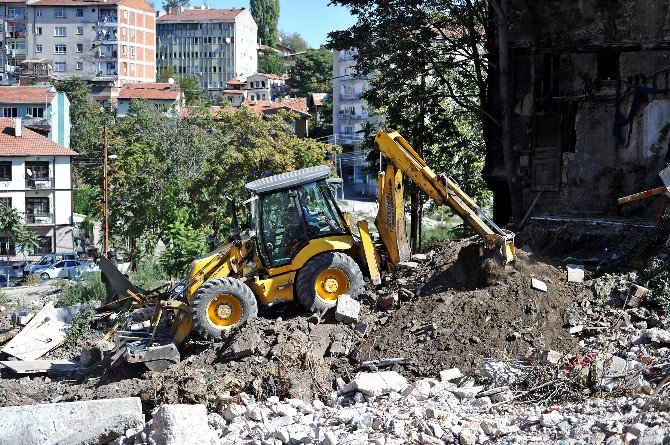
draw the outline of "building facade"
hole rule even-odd
[[[46,60],[52,68],[51,76],[56,79],[78,76],[92,83],[94,97],[103,104],[113,102],[120,86],[127,82],[155,82],[156,65],[155,60],[155,14],[153,9],[145,0],[28,0],[26,11],[28,32],[26,41],[28,60]]]
[[[512,215],[508,183],[501,147],[487,142],[485,177],[494,194],[494,217],[504,223],[513,215],[520,220],[528,210],[533,215],[617,216],[630,215],[655,217],[659,209],[650,200],[619,206],[616,198],[662,185],[658,173],[668,162],[670,115],[670,19],[666,3],[637,0],[625,2],[604,2],[596,0],[570,0],[560,4],[514,1],[509,4],[514,17],[511,25],[510,42],[512,109],[512,144],[523,204],[520,214]],[[495,90],[490,93],[492,114],[501,115],[497,77],[490,83]]]
[[[286,77],[273,74],[256,73],[247,77],[245,89],[247,90],[247,96],[249,100],[254,101],[272,101],[283,98],[286,92]]]
[[[118,97],[116,111],[117,117],[123,117],[128,115],[133,100],[143,100],[160,112],[173,117],[179,115],[184,104],[184,97],[177,84],[171,78],[172,82],[166,83],[126,83],[121,89]]]
[[[76,153],[21,125],[20,119],[0,118],[0,203],[14,208],[25,217],[27,227],[38,234],[39,246],[32,254],[39,256],[43,253],[74,250],[72,180],[71,160]],[[10,254],[17,253],[10,245]],[[4,240],[0,239],[3,250],[5,245]]]
[[[205,7],[198,9],[185,9],[180,7],[158,17],[157,28],[158,76],[164,69],[173,68],[176,75],[192,74],[199,78],[202,86],[208,96],[214,98],[226,89],[227,80],[237,77],[244,79],[257,72],[257,26],[248,9],[209,9]]]
[[[69,149],[71,128],[70,115],[70,101],[64,92],[57,92],[55,88],[51,86],[0,86],[0,117],[11,118],[21,117],[23,125],[47,137],[54,142]]]
[[[338,157],[338,171],[344,181],[345,194],[352,193],[365,197],[376,197],[376,191],[377,179],[367,171],[369,164],[367,160],[368,151],[363,148],[364,136],[362,132],[368,122],[378,123],[382,120],[377,116],[370,116],[367,102],[362,96],[369,86],[369,82],[366,77],[358,74],[356,67],[356,50],[333,51],[333,132],[332,143],[342,146],[342,153]]]

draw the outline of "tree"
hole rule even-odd
[[[161,70],[159,74],[158,81],[163,83],[168,82],[169,78],[177,79],[176,70],[173,66],[168,66]]]
[[[324,47],[317,50],[310,49],[304,54],[296,57],[295,65],[290,69],[291,85],[289,92],[291,96],[304,97],[311,92],[332,92],[332,73],[333,67],[332,52]]]
[[[305,52],[310,47],[306,41],[298,32],[288,33],[284,31],[279,31],[279,41],[282,45],[291,49],[294,53]]]
[[[179,87],[184,94],[186,105],[195,105],[204,103],[206,100],[205,94],[200,82],[199,78],[192,74],[184,74],[178,81]]]
[[[280,4],[279,0],[250,0],[250,11],[258,26],[258,37],[261,43],[270,47],[274,47],[278,41],[278,25],[280,10]]]
[[[288,67],[286,60],[282,57],[274,53],[268,53],[261,55],[258,59],[258,70],[260,73],[282,75],[286,74]]]
[[[186,7],[190,6],[190,0],[165,0],[163,4],[163,10],[168,12],[170,8]]]
[[[7,288],[9,285],[9,263],[12,252],[10,246],[13,244],[23,250],[33,249],[38,245],[36,233],[27,229],[22,215],[14,208],[0,204],[0,231],[4,236],[5,240],[6,260],[5,276]]]

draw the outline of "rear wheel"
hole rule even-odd
[[[195,294],[191,305],[194,330],[202,337],[209,340],[217,340],[232,329],[241,325],[248,320],[257,316],[258,310],[256,299],[251,289],[239,280],[232,278],[215,278],[207,281],[199,287]]]
[[[364,290],[364,282],[362,273],[357,263],[349,256],[341,252],[326,252],[315,256],[308,261],[298,273],[295,290],[297,300],[307,309],[313,312],[320,312],[325,311],[335,306],[340,295],[347,294],[356,299]]]
[[[50,275],[47,273],[42,273],[41,276],[41,278],[45,280],[50,279]]]

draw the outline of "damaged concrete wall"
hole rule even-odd
[[[541,190],[541,196],[532,214],[567,214],[589,216],[607,216],[624,215],[652,217],[659,211],[658,201],[649,201],[620,207],[616,201],[618,197],[662,185],[657,173],[667,164],[670,139],[670,93],[636,94],[636,87],[670,89],[670,3],[653,0],[579,0],[534,2],[527,0],[512,1],[515,14],[511,31],[513,79],[513,142],[524,191],[524,205],[527,210]],[[632,120],[620,128],[619,136],[615,135],[615,118],[618,108],[625,119],[633,107]],[[502,165],[494,165],[492,172],[503,172]],[[504,180],[493,173],[488,180]]]

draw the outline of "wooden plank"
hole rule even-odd
[[[520,229],[523,227],[530,216],[532,211],[536,205],[544,190],[540,190],[533,201],[527,212],[521,221],[518,227]]]
[[[649,190],[627,196],[618,199],[618,204],[622,204],[642,199],[660,194],[666,193],[669,190],[665,187],[661,187]]]
[[[2,352],[6,353],[22,360],[35,360],[41,357],[48,352],[59,346],[65,341],[66,335],[64,331],[65,323],[58,321],[56,313],[52,303],[48,303],[28,324],[20,333],[4,346]]]
[[[28,374],[43,373],[49,371],[73,371],[81,368],[81,365],[67,360],[32,360],[28,361],[19,360],[15,361],[0,361],[0,364],[10,369],[18,374]]]

